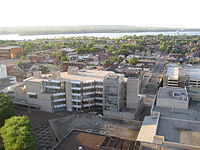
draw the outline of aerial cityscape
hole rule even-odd
[[[0,150],[200,150],[200,29],[198,17],[195,13],[198,8],[197,0],[192,0],[196,5],[190,10],[191,3],[184,1],[180,4],[178,0],[163,1],[155,0],[151,2],[143,0],[139,1],[135,0],[117,1],[112,0],[95,3],[91,0],[67,2],[63,0],[42,1],[36,0],[13,2],[12,11],[5,14],[4,10],[10,6],[11,0],[1,3],[3,7],[0,11],[3,15],[0,24]]]

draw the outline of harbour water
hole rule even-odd
[[[58,34],[40,35],[26,35],[12,34],[0,35],[0,40],[30,40],[43,39],[47,39],[63,37],[79,37],[83,36],[102,37],[117,38],[125,36],[138,35],[157,35],[161,34],[166,35],[177,35],[177,32],[173,31],[175,32],[140,32],[122,33],[89,33],[71,34]],[[200,35],[200,31],[181,31],[180,30],[179,35]]]

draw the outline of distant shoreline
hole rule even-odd
[[[88,25],[90,26],[47,26],[27,27],[0,27],[0,35],[17,34],[21,36],[41,35],[63,34],[80,34],[99,33],[129,33],[148,32],[176,32],[177,30],[181,32],[195,32],[200,31],[200,29],[198,28],[168,28],[160,27],[162,28],[156,27],[137,27],[133,26],[117,25],[96,25],[92,26]]]
[[[52,35],[67,34],[91,34],[95,33],[93,34],[97,33],[95,34],[101,33],[105,33],[106,35],[106,33],[110,34],[114,33],[112,34],[119,33],[138,33],[153,32],[166,32],[164,33],[171,32],[177,32],[177,30],[161,30],[163,31],[159,30],[154,31],[156,30],[149,31],[149,30],[147,31],[131,31],[123,32],[125,31],[109,32],[104,32],[106,31],[102,32],[104,31],[100,32],[54,32],[48,33],[50,32],[36,33],[0,33],[0,35],[16,35],[14,34],[21,36],[29,36],[44,35]],[[180,33],[183,32],[200,32],[200,30],[182,30],[184,31],[179,31]]]

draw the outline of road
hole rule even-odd
[[[159,84],[159,80],[160,80],[159,78],[160,76],[163,72],[164,68],[165,58],[162,58],[158,59],[158,60],[155,65],[152,69],[152,75],[149,81],[146,85],[144,90],[144,94],[155,95],[157,93]]]

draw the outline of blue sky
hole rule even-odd
[[[200,4],[200,0],[0,0],[1,7],[0,10],[0,27],[7,26],[60,26],[83,25],[127,25],[140,26],[163,27],[177,27],[200,28],[199,9]]]

